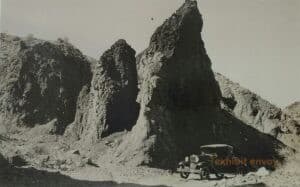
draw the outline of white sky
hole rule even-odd
[[[277,105],[283,107],[295,101],[300,99],[300,35],[300,0],[198,0],[199,8],[204,18],[204,30],[203,35],[208,53],[212,61],[214,70],[219,72],[245,87],[250,89]],[[32,33],[39,38],[54,40],[58,37],[68,37],[73,44],[83,51],[83,53],[98,59],[102,52],[118,39],[123,38],[127,40],[138,53],[146,48],[154,30],[180,6],[184,0],[1,0],[2,4],[1,9],[0,28],[2,32],[23,36]],[[150,21],[152,16],[154,20]]]

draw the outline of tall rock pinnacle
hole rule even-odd
[[[137,60],[139,80],[141,90],[139,94],[138,99],[141,105],[141,109],[137,123],[123,144],[121,144],[117,153],[121,160],[134,160],[135,164],[146,163],[144,164],[166,166],[170,160],[177,160],[173,157],[189,152],[198,148],[199,140],[203,139],[201,129],[206,125],[199,120],[199,114],[203,114],[212,111],[219,110],[220,95],[220,91],[211,68],[211,63],[204,47],[201,35],[202,26],[203,22],[195,1],[186,1],[178,10],[157,29],[151,38],[150,45],[143,53],[139,55]],[[184,145],[189,143],[189,147]]]
[[[72,125],[78,137],[87,141],[95,142],[103,137],[107,136],[115,132],[121,131],[126,129],[130,130],[135,123],[138,113],[138,104],[136,103],[136,99],[138,90],[137,85],[137,74],[135,60],[135,51],[127,44],[125,40],[118,40],[114,45],[102,55],[100,60],[97,64],[92,81],[90,91],[88,88],[80,94],[75,122]]]
[[[124,162],[130,165],[138,165],[142,164],[155,167],[166,168],[174,167],[179,160],[190,154],[198,154],[200,145],[222,143],[233,145],[240,156],[252,158],[280,158],[277,150],[284,148],[283,144],[274,138],[264,134],[253,128],[247,125],[229,113],[221,109],[220,105],[221,99],[221,92],[218,84],[215,79],[210,60],[206,52],[202,38],[201,33],[203,23],[201,15],[198,10],[196,1],[186,1],[179,9],[156,30],[152,37],[148,48],[141,53],[137,58],[138,73],[140,90],[138,97],[140,105],[140,113],[136,124],[131,131],[117,149],[115,155],[119,162]]]
[[[200,106],[213,106],[218,107],[220,99],[220,91],[214,77],[211,67],[211,63],[204,47],[203,41],[201,37],[201,32],[203,23],[202,18],[198,10],[196,1],[188,1],[179,9],[161,26],[156,30],[151,39],[149,47],[137,58],[138,71],[140,79],[151,79],[150,76],[155,77],[154,75],[162,75],[160,79],[165,81],[168,84],[157,86],[160,87],[164,87],[164,95],[160,95],[164,103],[160,102],[156,104],[164,105],[175,108],[196,108]],[[141,80],[141,84],[147,82]]]

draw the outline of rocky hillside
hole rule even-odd
[[[32,38],[21,38],[5,34],[1,34],[0,38],[1,42],[0,53],[0,80],[0,122],[2,131],[12,131],[19,130],[19,127],[31,127],[52,122],[53,126],[53,133],[63,133],[66,126],[74,120],[76,109],[77,98],[83,86],[89,84],[91,77],[91,73],[88,61],[80,51],[67,42],[60,40],[53,42],[45,41]]]
[[[300,146],[300,123],[299,116],[300,112],[299,102],[295,102],[284,110],[282,110],[249,90],[241,86],[237,83],[234,83],[224,76],[218,73],[215,73],[216,80],[218,81],[222,94],[222,108],[227,111],[246,124],[257,129],[261,132],[271,135],[288,145],[298,150],[299,150]]]
[[[125,40],[118,40],[111,48],[105,52],[95,66],[91,87],[85,87],[80,94],[77,106],[77,111],[75,121],[70,128],[70,132],[74,134],[80,139],[94,143],[98,140],[115,132],[126,130],[131,130],[131,127],[135,124],[139,109],[136,100],[138,91],[137,84],[137,73],[135,61],[135,51],[127,44]]]
[[[300,122],[300,101],[299,101],[292,103],[292,104],[287,107],[286,106],[285,112],[289,115],[291,116],[296,120]]]
[[[284,133],[281,133],[279,137],[281,141],[294,148],[300,152],[300,102],[298,101],[299,102],[295,102],[284,109],[285,117]]]
[[[219,84],[220,88],[222,92],[222,107],[226,110],[232,113],[236,117],[244,122],[249,125],[261,131],[262,132],[276,136],[276,128],[280,126],[282,118],[282,113],[281,109],[270,103],[251,91],[242,87],[237,83],[231,81],[222,75],[216,72],[215,76]]]
[[[120,162],[136,166],[141,164],[163,168],[170,168],[187,155],[199,152],[199,146],[207,144],[229,144],[235,147],[236,154],[241,157],[256,158],[283,159],[282,150],[289,150],[281,141],[291,146],[296,147],[290,137],[298,137],[297,125],[286,125],[293,122],[291,115],[285,114],[278,108],[249,91],[230,81],[219,74],[214,74],[201,36],[203,21],[195,1],[187,1],[155,31],[151,38],[148,48],[136,57],[134,49],[123,40],[119,40],[96,61],[86,57],[68,42],[61,40],[50,42],[31,38],[27,39],[1,34],[0,91],[0,133],[18,132],[25,128],[50,126],[50,134],[56,134],[47,136],[40,135],[44,128],[34,128],[22,138],[14,136],[35,145],[40,142],[49,149],[45,154],[53,154],[60,151],[55,144],[58,138],[63,150],[67,150],[73,146],[80,150],[75,151],[77,155],[93,151],[97,157],[102,156],[113,163]],[[51,147],[45,137],[52,139]],[[111,147],[110,151],[100,152],[107,149]],[[22,150],[27,148],[22,143]],[[62,133],[65,136],[55,136]]]

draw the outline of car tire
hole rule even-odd
[[[207,179],[207,181],[210,177],[210,173],[208,168],[202,168],[200,172],[200,179],[203,180]]]
[[[221,179],[224,178],[224,174],[217,174],[216,172],[215,176],[216,174],[217,179]]]
[[[246,176],[247,170],[246,172],[246,167],[240,166],[238,168],[237,166],[236,173],[236,174],[244,176],[245,174]]]
[[[187,179],[189,177],[190,173],[189,172],[185,172],[181,171],[180,173],[180,177],[184,179]],[[182,169],[186,168],[184,166],[180,166],[181,170]]]
[[[185,172],[181,172],[180,174],[181,178],[186,179],[189,177],[189,173]]]

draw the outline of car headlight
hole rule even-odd
[[[191,155],[190,158],[191,162],[198,163],[200,160],[198,156],[196,155]]]
[[[185,158],[185,162],[189,162],[189,157],[187,155]]]

